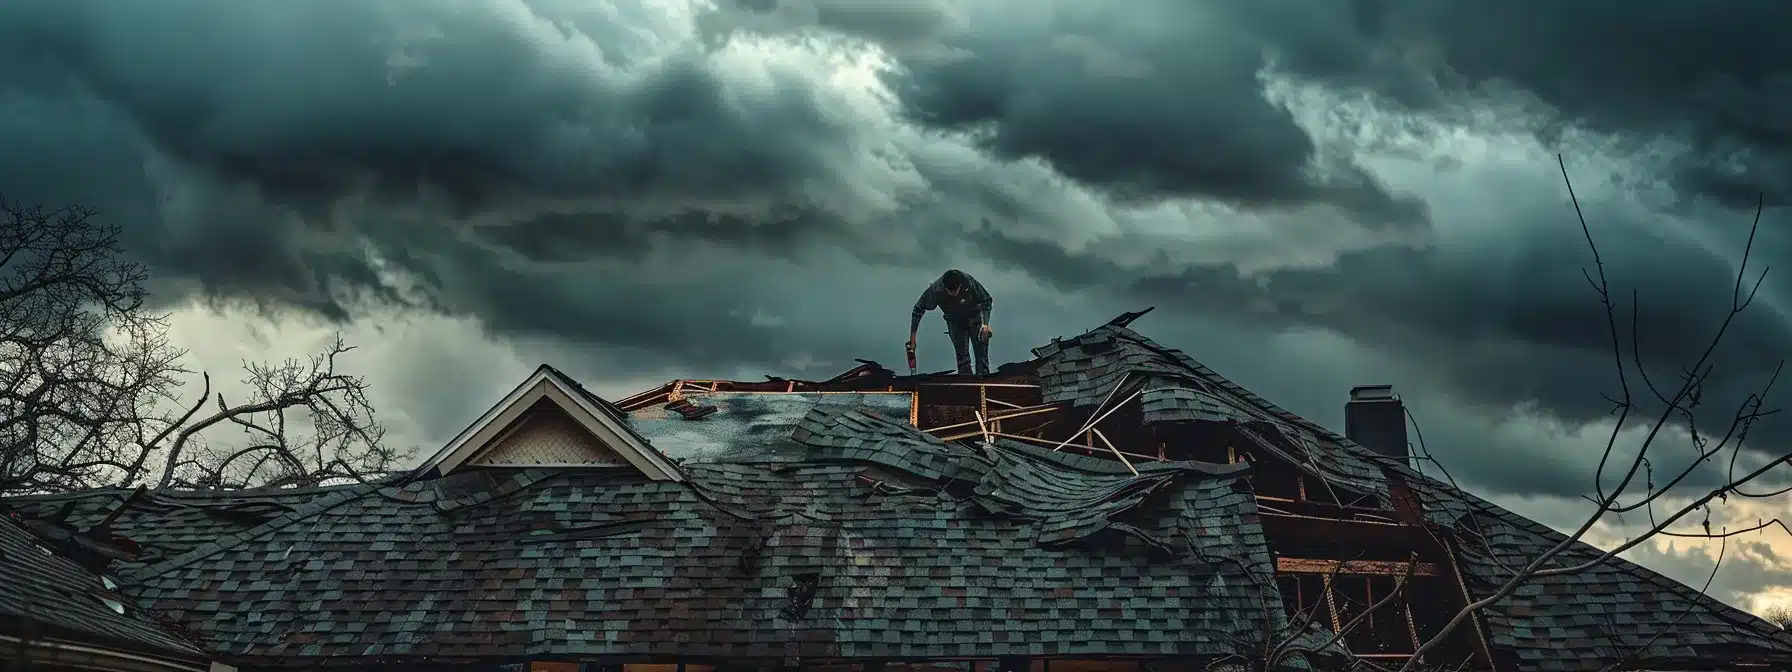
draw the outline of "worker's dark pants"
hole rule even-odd
[[[988,360],[988,341],[981,336],[981,323],[975,319],[965,320],[947,319],[948,333],[955,350],[957,373],[965,376],[972,372],[972,354],[974,350],[976,371],[979,376],[989,374]]]

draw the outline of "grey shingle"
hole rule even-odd
[[[1640,662],[1711,658],[1713,652],[1746,650],[1792,655],[1792,636],[1753,616],[1631,562],[1614,557],[1584,571],[1530,580],[1484,615],[1492,645],[1513,653],[1521,669],[1549,672],[1574,672],[1606,668],[1626,656],[1643,657]],[[1405,469],[1402,478],[1416,490],[1430,520],[1455,531],[1462,550],[1458,562],[1471,592],[1478,597],[1492,594],[1518,570],[1566,538],[1563,534],[1438,481]],[[1549,567],[1577,566],[1599,557],[1603,551],[1577,541]]]
[[[109,589],[103,578],[57,552],[10,515],[0,511],[0,578],[0,632],[17,636],[26,634],[91,643],[99,643],[140,652],[189,659],[201,659],[198,649],[156,623],[153,615],[142,610],[133,600]]]

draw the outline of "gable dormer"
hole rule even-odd
[[[683,476],[674,465],[629,426],[623,414],[610,403],[589,392],[556,369],[544,365],[420,467],[426,475],[443,476],[463,467],[529,468],[632,467],[653,480],[683,481]]]

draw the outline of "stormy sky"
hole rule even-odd
[[[300,354],[344,330],[395,439],[432,451],[539,363],[550,362],[617,397],[674,377],[830,376],[858,357],[899,364],[910,304],[942,269],[967,269],[995,293],[993,356],[1003,361],[1132,309],[1158,307],[1135,326],[1298,413],[1337,428],[1352,384],[1393,383],[1409,403],[1429,448],[1463,485],[1555,525],[1572,523],[1608,432],[1615,383],[1605,318],[1583,274],[1591,260],[1555,161],[1563,153],[1630,330],[1633,289],[1641,354],[1664,383],[1698,355],[1723,317],[1757,197],[1767,204],[1750,269],[1792,261],[1792,47],[1777,46],[1792,4],[1767,0],[1134,0],[1100,3],[1083,0],[396,0],[300,3],[274,0],[0,1],[0,195],[15,201],[93,207],[155,271],[155,289],[195,367],[227,372],[239,361]],[[1771,272],[1753,308],[1731,327],[1704,395],[1712,423],[1762,382],[1792,342],[1789,269]],[[1749,608],[1792,599],[1792,540],[1762,536],[1733,544],[1713,594]],[[1701,584],[1716,546],[1682,541],[1643,548],[1637,559]],[[1792,423],[1770,419],[1755,428],[1749,462],[1792,449]],[[921,331],[926,367],[950,366],[943,325],[932,315]],[[1718,523],[1746,524],[1785,508],[1782,502],[1725,508]],[[1662,465],[1691,450],[1670,433]]]

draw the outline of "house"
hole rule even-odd
[[[1359,388],[1347,410],[1350,439],[1288,413],[1187,357],[1131,330],[1134,312],[1076,337],[1056,340],[988,377],[900,376],[870,361],[826,382],[682,380],[612,403],[544,365],[411,474],[373,484],[229,493],[96,491],[13,499],[6,505],[45,526],[90,527],[98,520],[140,548],[105,568],[132,604],[176,624],[220,660],[243,668],[699,671],[746,668],[1083,672],[1260,668],[1268,650],[1295,667],[1400,666],[1469,602],[1487,594],[1562,535],[1424,475],[1409,465],[1400,402],[1385,388]],[[1443,636],[1421,661],[1429,667],[1510,670],[1783,668],[1792,661],[1792,638],[1764,622],[1632,563],[1618,560],[1529,583]],[[1599,552],[1575,545],[1561,562],[1582,563]]]

